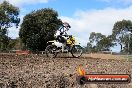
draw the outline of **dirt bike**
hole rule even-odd
[[[46,42],[48,43],[48,45],[45,50],[47,57],[54,58],[56,57],[58,53],[62,53],[67,52],[66,53],[70,52],[72,55],[72,56],[77,58],[81,56],[83,51],[81,46],[80,45],[79,43],[78,45],[76,41],[74,37],[75,36],[69,35],[66,41],[66,44],[64,48],[65,51],[63,52],[62,47],[64,45],[56,40]]]

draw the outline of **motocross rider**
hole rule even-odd
[[[57,31],[56,35],[54,36],[56,36],[56,40],[58,40],[61,44],[62,42],[62,52],[66,51],[64,50],[66,45],[66,41],[67,41],[65,37],[68,37],[67,31],[70,30],[68,29],[72,27],[68,24],[70,23],[64,22],[62,26],[63,27],[58,30]]]

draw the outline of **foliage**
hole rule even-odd
[[[49,8],[45,8],[40,10],[34,11],[26,15],[23,20],[19,34],[20,37],[22,41],[27,48],[31,50],[44,50],[46,46],[46,42],[50,40],[54,39],[54,35],[56,31],[62,23],[57,17],[58,17],[58,13],[54,10]]]
[[[95,44],[105,37],[105,35],[103,35],[100,33],[98,33],[92,32],[90,35],[89,39],[90,43],[95,43]]]
[[[85,47],[85,52],[91,52],[92,48],[92,45],[89,41],[87,44],[87,47]]]
[[[4,35],[0,35],[0,51],[6,50],[7,47],[9,42],[8,36]]]
[[[132,34],[132,30],[129,29],[132,29],[132,22],[129,20],[123,20],[121,21],[117,21],[114,25],[113,29],[112,30],[112,35],[107,36],[100,34],[102,33],[97,33],[93,32],[90,34],[89,41],[90,41],[87,46],[87,48],[86,46],[87,50],[92,52],[92,51],[96,52],[101,51],[109,51],[111,47],[113,47],[115,45],[120,44],[121,48],[121,52],[127,52],[132,53],[132,41],[131,43],[132,39],[132,35],[129,33],[127,32],[131,32]],[[92,44],[92,48],[91,46]]]
[[[131,35],[128,34],[126,35],[125,35],[123,39],[125,40],[123,41],[124,43],[123,42],[124,46],[122,50],[122,53],[127,53],[131,54],[132,52],[132,35],[130,34]]]
[[[121,21],[117,21],[114,25],[113,30],[112,28],[112,33],[113,39],[114,39],[116,43],[120,44],[121,48],[121,53],[123,50],[123,45],[125,49],[127,39],[126,38],[127,34],[128,36],[128,32],[129,30],[128,29],[131,25],[132,27],[132,22],[129,20],[123,20]]]
[[[106,37],[107,36],[100,34],[102,33],[97,33],[93,32],[90,34],[89,41],[91,42],[88,43],[86,49],[87,47],[87,51],[92,52],[105,51],[109,51],[111,47],[112,47],[116,44],[113,43],[113,39],[111,35],[110,35]]]
[[[97,45],[98,51],[110,51],[110,48],[114,46],[115,44],[114,45],[112,38],[111,40],[111,36],[107,36],[109,37],[105,37],[98,42]]]
[[[2,1],[4,2],[0,4],[0,50],[5,50],[6,49],[9,42],[9,37],[7,35],[7,29],[13,26],[13,24],[17,27],[20,21],[20,19],[18,17],[19,13],[19,9],[6,1]]]
[[[21,43],[20,38],[15,38],[17,39],[9,39],[8,50],[17,50],[21,49]]]

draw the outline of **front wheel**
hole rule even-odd
[[[83,51],[81,46],[79,45],[74,45],[71,50],[71,52],[72,56],[77,58],[81,56]]]
[[[45,50],[45,52],[47,56],[47,57],[54,58],[57,56],[56,50],[57,52],[57,47],[54,45],[48,45]]]

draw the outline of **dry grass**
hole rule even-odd
[[[96,53],[92,53],[90,54],[85,54],[82,56],[87,57],[97,58],[106,59],[111,59],[120,60],[125,59],[125,57],[121,55],[117,55],[107,54],[102,54]]]

